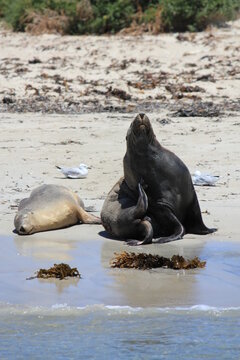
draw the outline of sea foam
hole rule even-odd
[[[73,314],[78,315],[90,313],[101,313],[110,315],[119,314],[124,314],[128,315],[133,314],[156,314],[160,313],[165,314],[179,314],[179,315],[188,313],[194,314],[203,313],[214,314],[218,314],[230,312],[240,312],[240,307],[224,307],[212,306],[204,304],[198,304],[190,306],[162,307],[138,307],[111,305],[97,304],[93,305],[79,306],[70,306],[66,303],[56,303],[49,307],[41,306],[36,306],[18,305],[6,303],[0,303],[0,316],[4,314],[5,315],[8,313],[14,315],[35,315],[59,315],[63,314],[69,315]]]

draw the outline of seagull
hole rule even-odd
[[[56,166],[67,178],[76,179],[82,178],[86,178],[88,174],[88,166],[84,164],[81,164],[77,167],[70,167]]]
[[[219,176],[212,175],[208,174],[203,174],[199,171],[197,170],[192,176],[192,180],[194,185],[203,186],[215,186],[215,183],[219,180]]]

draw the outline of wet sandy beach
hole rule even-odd
[[[195,34],[172,34],[155,36],[123,37],[62,37],[55,35],[47,35],[36,37],[26,34],[15,34],[1,29],[0,104],[1,137],[0,142],[0,170],[2,175],[0,182],[1,242],[2,246],[0,272],[2,287],[0,302],[7,303],[51,306],[59,302],[76,306],[100,303],[109,305],[152,306],[178,306],[202,304],[214,306],[239,306],[239,281],[240,271],[238,266],[240,237],[239,225],[240,203],[240,162],[239,147],[240,131],[239,40],[240,28],[239,20],[226,27]],[[184,239],[171,244],[145,246],[134,250],[169,256],[178,253],[187,257],[198,256],[208,262],[205,269],[184,272],[163,269],[156,271],[140,271],[111,269],[108,264],[115,251],[126,250],[124,243],[103,237],[101,226],[78,225],[67,229],[36,234],[26,237],[14,234],[13,220],[20,200],[29,195],[33,188],[45,183],[65,185],[78,193],[88,207],[98,214],[107,193],[122,174],[122,161],[125,150],[125,138],[127,130],[136,113],[141,111],[148,114],[159,142],[174,152],[185,162],[192,174],[195,170],[220,176],[215,187],[196,187],[204,221],[208,227],[218,227],[218,232],[208,236],[186,235]],[[56,281],[24,280],[41,267],[49,267],[57,262],[65,262],[77,267],[84,277],[77,281],[68,280]],[[56,169],[56,165],[74,166],[84,163],[91,167],[87,179],[68,180]]]
[[[105,113],[77,115],[1,114],[2,128],[1,171],[4,176],[1,181],[1,206],[2,218],[1,223],[2,245],[0,275],[3,289],[0,301],[6,303],[51,306],[55,304],[66,304],[76,306],[82,306],[95,304],[141,306],[178,306],[202,304],[214,306],[238,306],[240,297],[239,276],[240,272],[237,262],[239,255],[239,185],[240,179],[237,140],[239,136],[238,116],[218,119],[192,118],[171,119],[168,124],[161,124],[161,118],[165,118],[165,114],[150,114],[155,132],[161,143],[179,155],[193,173],[196,169],[221,176],[215,187],[196,187],[204,220],[207,225],[218,228],[217,232],[208,236],[186,235],[183,240],[168,244],[143,246],[138,248],[127,248],[123,242],[106,238],[100,225],[78,225],[65,229],[26,236],[14,234],[13,220],[20,200],[29,194],[32,189],[43,183],[61,184],[71,188],[82,197],[87,207],[92,207],[95,214],[99,214],[104,198],[113,184],[122,174],[122,160],[125,150],[125,134],[133,118],[132,114],[111,114]],[[124,250],[153,253],[168,257],[178,253],[188,258],[197,256],[208,262],[205,269],[181,271],[163,269],[146,271],[110,269],[109,263],[115,253]],[[59,262],[67,262],[73,267],[77,266],[83,278],[79,280],[54,281],[50,280],[25,280],[41,267],[47,268]],[[75,165],[83,161],[91,167],[87,179],[68,180],[56,169],[55,165]],[[197,131],[192,131],[192,127],[197,127]]]

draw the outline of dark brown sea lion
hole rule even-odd
[[[18,208],[18,212],[15,217],[14,222],[15,227],[18,234],[25,235],[32,234],[38,232],[62,228],[81,222],[87,224],[100,224],[101,220],[97,217],[88,213],[84,209],[84,204],[77,194],[63,186],[47,184],[48,185],[43,185],[33,190],[29,198],[26,198],[21,201]]]
[[[191,176],[186,166],[175,154],[161,146],[156,138],[149,120],[145,114],[139,114],[132,123],[127,134],[127,150],[124,159],[124,175],[110,191],[104,203],[101,213],[102,224],[108,232],[114,236],[127,240],[129,245],[137,245],[153,243],[163,243],[181,239],[185,233],[199,234],[203,235],[211,233],[217,229],[208,229],[203,222],[197,196],[193,186]]]
[[[140,241],[135,240],[130,242],[131,245],[135,245],[146,244],[151,242],[160,243],[177,240],[182,238],[184,234],[188,233],[204,235],[216,231],[216,229],[210,229],[205,226],[203,222],[197,197],[188,168],[175,154],[161,146],[157,140],[149,120],[145,114],[138,114],[131,124],[126,137],[127,143],[127,150],[124,159],[124,178],[126,183],[132,194],[135,194],[136,200],[138,184],[142,183],[148,199],[148,208],[145,216],[151,219],[154,239],[150,241],[149,237]]]

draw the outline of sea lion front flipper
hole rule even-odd
[[[138,187],[139,194],[138,201],[134,210],[134,218],[141,218],[143,214],[146,214],[148,207],[148,199],[146,194],[141,184],[139,182]]]
[[[186,230],[186,234],[187,233],[202,235],[206,235],[214,232],[217,231],[217,228],[208,228],[203,222],[203,221],[199,204],[197,197],[195,192],[195,195],[191,205],[188,209],[185,221],[184,222],[184,226]]]
[[[143,245],[152,243],[153,234],[153,230],[150,218],[145,216],[141,221],[142,216],[147,212],[148,206],[148,199],[146,194],[140,182],[138,185],[139,196],[137,204],[134,210],[134,217],[136,218],[140,218],[140,219],[134,220],[138,222],[137,231],[140,235],[143,240],[132,239],[126,240],[127,244],[127,245],[134,246]]]
[[[102,224],[101,219],[93,215],[86,212],[83,208],[79,206],[78,210],[78,214],[79,220],[81,223],[88,224]]]

